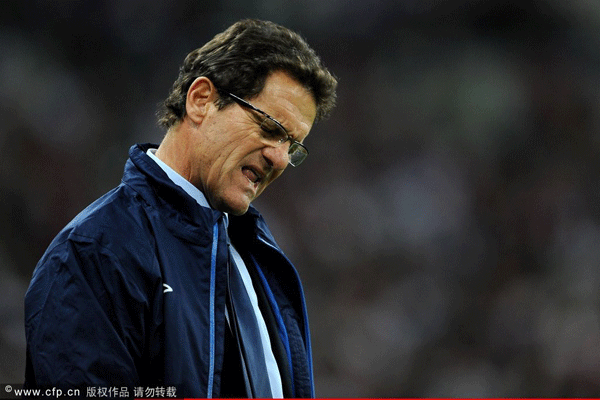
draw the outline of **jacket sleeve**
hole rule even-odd
[[[141,260],[123,253],[117,257],[113,251],[99,245],[95,239],[71,234],[69,238],[58,244],[40,260],[25,298],[25,323],[27,343],[26,385],[32,387],[49,385],[62,387],[107,386],[124,386],[133,387],[140,384],[140,366],[144,364],[144,338],[153,314],[150,310],[151,294],[157,285],[141,275]]]

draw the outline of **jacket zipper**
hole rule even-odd
[[[210,308],[209,306],[210,333],[209,337],[210,355],[207,393],[207,398],[212,398],[213,396],[214,373],[215,367],[215,293],[216,271],[216,267],[218,243],[218,222],[213,225],[213,239],[211,255],[210,289]]]

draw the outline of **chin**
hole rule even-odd
[[[248,210],[249,206],[249,202],[247,203],[243,202],[237,203],[225,202],[220,205],[222,206],[217,208],[218,210],[235,216],[239,216],[245,214]]]
[[[235,216],[239,216],[244,214],[247,212],[252,199],[248,196],[244,195],[239,195],[239,193],[231,193],[228,197],[226,193],[224,195],[207,197],[208,202],[213,209],[230,214]]]
[[[240,216],[246,213],[247,212],[249,207],[248,206],[242,209],[241,208],[231,209],[228,213],[235,216]]]

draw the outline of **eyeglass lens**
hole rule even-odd
[[[263,137],[274,146],[278,146],[288,141],[288,133],[278,124],[266,116],[261,124],[261,128],[263,133]],[[297,142],[291,141],[288,153],[292,166],[297,166],[307,157],[307,150]]]

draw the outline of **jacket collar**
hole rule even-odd
[[[129,151],[129,159],[126,164],[122,182],[130,187],[144,199],[146,206],[158,213],[165,223],[176,235],[193,242],[203,241],[204,237],[209,236],[205,239],[212,239],[207,232],[206,226],[212,226],[223,216],[222,212],[201,206],[181,188],[173,183],[167,175],[146,153],[148,149],[159,147],[154,144],[134,144]]]
[[[201,237],[206,235],[206,226],[212,226],[225,214],[219,211],[200,206],[193,198],[171,180],[167,175],[146,153],[151,148],[157,148],[158,145],[150,143],[132,145],[129,151],[129,159],[126,164],[122,183],[129,186],[141,196],[148,206],[158,211],[167,226],[171,227],[174,233],[191,241],[195,242]],[[261,238],[272,246],[277,247],[273,238],[261,214],[251,205],[246,213],[241,216],[230,216],[230,232],[241,232],[244,236],[249,234]]]

